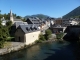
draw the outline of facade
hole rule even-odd
[[[38,40],[40,32],[40,31],[36,25],[31,24],[27,25],[22,24],[16,29],[15,36],[15,41],[20,42],[24,42],[26,45],[34,43],[37,39]]]
[[[66,28],[67,27],[55,27],[51,28],[51,29],[53,33],[57,33],[64,32]]]
[[[62,25],[63,20],[61,19],[56,19],[55,22],[56,25]]]

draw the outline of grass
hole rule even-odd
[[[6,48],[11,46],[11,42],[5,42],[4,45],[3,49],[4,48]]]

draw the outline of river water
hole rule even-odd
[[[62,44],[57,42],[49,42],[47,43],[43,43],[32,46],[28,48],[26,48],[17,52],[12,53],[4,55],[5,56],[0,56],[0,60],[76,60],[75,53],[74,55],[75,45],[73,44],[69,44],[71,43],[66,42]]]

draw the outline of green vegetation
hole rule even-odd
[[[1,9],[0,11],[0,19],[4,17],[6,21],[7,20],[10,20],[10,13],[6,14],[1,14]],[[17,15],[13,13],[14,18],[21,19],[22,17]]]
[[[4,26],[1,24],[2,22],[0,19],[0,48],[2,48],[3,47],[5,42],[10,40],[9,36],[10,38],[9,29],[11,26],[11,22],[10,21],[6,23],[10,23],[6,26]]]
[[[56,34],[56,38],[59,40],[62,39],[62,38],[64,34],[65,33],[61,32]]]
[[[62,17],[64,18],[80,18],[80,6],[76,8],[67,14]]]
[[[50,39],[48,38],[50,38],[52,33],[50,29],[49,29],[45,31],[45,39],[48,40]]]
[[[35,43],[42,43],[42,41],[45,41],[45,36],[42,34],[39,35],[39,40],[36,40]]]
[[[57,40],[59,43],[63,43],[63,38],[62,40],[64,33],[62,32],[58,33],[56,35]]]
[[[36,40],[35,43],[42,43],[44,41],[50,40],[48,39],[50,38],[52,33],[50,29],[49,29],[45,31],[45,35],[41,34],[39,36],[39,40]]]

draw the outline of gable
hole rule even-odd
[[[33,24],[30,19],[28,19],[25,21],[29,24]]]
[[[21,28],[18,28],[15,33],[16,36],[23,36],[25,34],[22,30]]]

